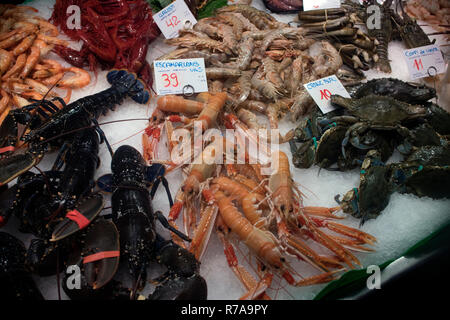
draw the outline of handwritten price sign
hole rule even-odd
[[[425,77],[432,76],[445,72],[445,63],[442,54],[440,50],[437,46],[433,45],[426,46],[415,48],[407,50],[404,50],[404,57],[406,62],[408,66],[409,72],[412,79],[417,79]]]
[[[323,9],[340,8],[341,4],[341,0],[304,0],[303,3],[303,10],[306,11]]]
[[[335,75],[331,75],[333,76],[326,77],[303,85],[305,88],[319,107],[323,113],[327,113],[334,110],[336,107],[332,106],[330,101],[331,95],[335,94],[340,95],[344,97],[350,98],[350,96],[346,89]]]
[[[194,26],[197,22],[197,21],[183,0],[176,0],[153,16],[155,22],[167,40],[168,39],[178,37],[178,31],[184,27],[187,22],[190,22]]]
[[[154,74],[156,91],[158,95],[176,94],[204,92],[208,91],[204,60],[203,58],[197,58],[195,59],[161,60],[154,61]]]

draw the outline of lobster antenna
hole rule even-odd
[[[91,128],[96,128],[97,126],[98,125],[93,125],[87,126],[71,130],[44,140],[37,143],[37,145],[43,144],[54,140],[64,136],[84,130]],[[125,119],[108,121],[107,122],[99,123],[98,126],[102,125],[120,122],[133,121],[147,121],[150,119],[146,118],[133,118],[129,119]]]

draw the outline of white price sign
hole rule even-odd
[[[181,94],[203,92],[208,91],[207,79],[206,74],[204,60],[203,58],[196,58],[194,59],[162,60],[154,61],[154,72],[156,91],[158,95]]]
[[[348,98],[352,98],[349,94],[338,78],[334,75],[304,84],[304,86],[307,91],[324,114],[334,110],[336,108],[331,105],[330,97],[335,94]]]
[[[189,22],[193,27],[197,22],[197,21],[189,9],[184,0],[177,0],[172,3],[154,15],[153,18],[155,22],[167,40],[168,39],[174,38],[178,37],[178,31],[184,27]]]
[[[340,8],[341,4],[341,0],[303,0],[303,11],[306,11],[323,9]]]
[[[445,62],[443,58],[442,54],[439,48],[435,45],[429,45],[427,46],[419,47],[407,50],[404,50],[404,57],[406,62],[408,66],[409,72],[412,79],[417,79],[425,77],[432,76],[445,72]]]

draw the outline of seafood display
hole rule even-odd
[[[69,103],[71,97],[72,89],[80,89],[90,84],[90,76],[88,72],[75,67],[64,67],[57,61],[48,58],[49,54],[57,44],[62,48],[68,47],[68,42],[58,38],[59,33],[58,28],[36,14],[37,10],[28,6],[18,6],[2,4],[0,11],[0,94],[0,124],[4,119],[10,110],[23,107],[29,105],[33,102],[47,97],[52,98],[59,94],[54,91],[48,91],[55,86],[66,91],[66,95],[63,99],[65,103]],[[56,101],[57,108],[62,108],[61,102]],[[66,74],[72,75],[67,78]]]
[[[393,78],[381,78],[368,81],[367,83],[348,87],[353,99],[349,99],[338,96],[331,96],[331,102],[340,108],[324,115],[318,110],[303,120],[295,130],[294,137],[290,142],[294,165],[301,168],[307,168],[315,163],[321,167],[331,169],[332,165],[336,164],[336,169],[344,171],[355,168],[363,162],[367,152],[374,149],[378,150],[382,161],[386,161],[392,154],[396,146],[403,154],[408,155],[414,147],[430,144],[440,144],[441,140],[446,141],[447,129],[445,129],[449,114],[438,106],[426,101],[435,97],[435,90],[427,87],[408,83]]]
[[[423,20],[431,26],[436,30],[442,32],[449,31],[450,19],[450,5],[448,1],[442,0],[412,0],[406,2],[405,9],[408,14],[417,19]]]
[[[79,51],[74,49],[57,45],[53,50],[61,57],[71,64],[79,68],[89,66],[91,71],[96,71],[96,67],[126,69],[137,74],[147,86],[151,88],[152,80],[149,64],[146,59],[148,46],[159,34],[159,30],[153,20],[151,10],[147,2],[143,0],[135,1],[114,1],[108,2],[100,1],[58,0],[55,4],[51,21],[73,40],[78,41],[83,41],[83,45]],[[68,26],[68,13],[71,6],[78,6],[80,13],[84,18],[80,20],[80,28],[75,28]]]
[[[66,105],[61,98],[55,98],[65,106],[59,110],[51,101],[43,100],[19,109],[11,110],[0,127],[3,156],[0,160],[0,185],[5,184],[28,170],[39,162],[51,146],[63,145],[69,134],[83,127],[89,127],[91,123],[98,124],[97,119],[100,115],[114,109],[115,105],[120,104],[128,96],[137,102],[142,104],[148,102],[150,94],[143,83],[133,74],[125,70],[112,70],[107,75],[107,80],[111,84],[110,88],[96,94],[85,97]],[[25,153],[17,154],[15,147],[18,137],[18,123],[29,126],[30,131],[19,138],[29,146]],[[39,111],[50,111],[51,116]],[[37,114],[32,114],[37,110]]]
[[[397,68],[398,50],[440,44],[444,37],[424,31],[413,15],[445,32],[445,5],[439,1],[342,1],[339,8],[304,11],[302,0],[185,1],[198,22],[182,24],[177,37],[165,39],[151,17],[173,2],[169,0],[55,0],[50,4],[37,0],[26,6],[0,5],[0,279],[2,299],[40,300],[45,299],[98,300],[312,299],[322,290],[338,290],[340,281],[352,281],[350,274],[363,274],[367,265],[381,265],[449,221],[445,211],[450,200],[450,119],[445,90],[449,73],[407,82],[406,65]],[[181,94],[159,94],[158,60],[203,59],[207,88],[198,92],[195,83],[184,82]],[[332,87],[321,96],[333,109],[326,113],[307,84],[323,85],[316,80],[335,75],[351,97],[340,96]],[[373,28],[372,6],[379,8],[380,27]],[[186,79],[178,74],[177,85]],[[173,19],[167,27],[177,26]]]
[[[302,28],[308,29],[311,34],[318,33],[323,37],[331,41],[339,52],[345,64],[357,72],[366,71],[374,67],[385,73],[391,73],[388,54],[388,45],[391,40],[402,39],[408,48],[413,48],[432,44],[431,40],[414,19],[408,16],[405,12],[401,1],[398,1],[401,9],[399,12],[392,7],[393,1],[384,1],[381,6],[375,1],[365,1],[363,6],[348,0],[343,3],[341,8],[321,10],[314,10],[298,13]],[[373,17],[369,14],[373,9],[369,10],[369,6],[375,6],[379,8],[380,15],[379,26],[373,26]],[[360,24],[364,24],[364,28],[358,28]]]

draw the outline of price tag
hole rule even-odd
[[[442,54],[439,48],[435,45],[429,45],[427,46],[419,47],[407,50],[404,50],[404,57],[407,63],[410,75],[412,79],[417,79],[425,77],[432,76],[445,72],[445,62],[443,58]]]
[[[154,71],[156,91],[158,95],[195,93],[208,91],[207,80],[204,61],[203,57],[193,59],[163,60],[154,61]]]
[[[345,88],[336,76],[332,75],[303,85],[305,88],[319,107],[324,114],[334,110],[336,107],[332,106],[330,101],[331,95],[335,94],[340,95],[347,98],[351,98],[349,94]]]
[[[341,0],[303,0],[303,11],[306,11],[323,9],[340,8],[341,4]]]
[[[184,0],[177,0],[172,3],[154,15],[153,18],[155,22],[167,40],[168,39],[178,37],[178,31],[184,27],[186,23],[190,22],[192,26],[196,24],[197,21],[189,9]]]

